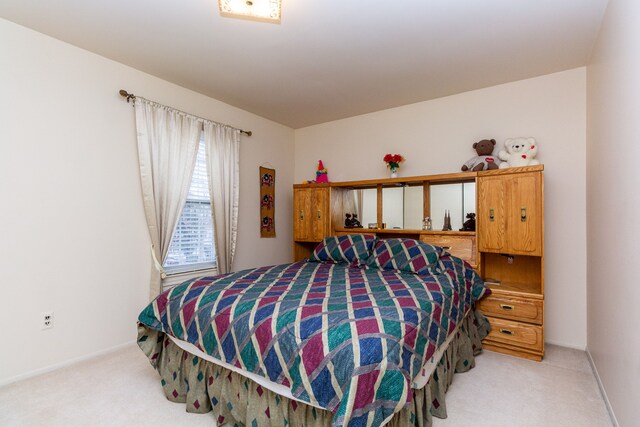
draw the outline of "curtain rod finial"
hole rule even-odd
[[[126,98],[127,102],[130,102],[131,99],[135,100],[135,95],[129,93],[125,90],[121,90],[123,89],[119,90],[119,93],[121,96]]]

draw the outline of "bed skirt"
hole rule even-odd
[[[330,426],[333,417],[332,413],[279,395],[259,385],[246,377],[186,352],[175,344],[162,332],[149,329],[143,325],[138,325],[138,344],[160,375],[163,390],[168,400],[175,402],[186,403],[186,412],[201,413],[212,411],[217,426],[288,426],[323,427]],[[398,427],[411,426],[431,426],[431,417],[446,418],[445,394],[453,380],[454,373],[466,372],[475,366],[475,357],[481,350],[481,340],[487,335],[489,328],[487,319],[478,311],[471,311],[463,321],[454,338],[440,360],[425,387],[413,390],[413,401],[396,414],[386,426]]]

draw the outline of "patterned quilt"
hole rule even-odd
[[[209,355],[288,387],[296,398],[334,412],[333,426],[381,426],[411,400],[411,385],[423,366],[456,328],[474,302],[488,292],[479,276],[460,259],[442,255],[435,275],[419,275],[372,268],[356,268],[343,264],[305,262],[257,268],[214,277],[204,277],[186,282],[159,295],[139,316],[139,323],[193,344]]]

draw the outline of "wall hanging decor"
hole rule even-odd
[[[260,166],[259,170],[260,180],[260,234],[261,238],[269,238],[276,237],[275,228],[275,169],[272,169]]]

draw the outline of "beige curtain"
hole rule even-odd
[[[201,119],[136,96],[135,102],[136,122],[140,171],[144,206],[148,228],[152,244],[151,249],[153,261],[150,285],[150,299],[155,298],[161,291],[161,282],[164,271],[162,267],[182,208],[186,200],[195,164],[201,129]]]
[[[358,221],[362,222],[363,208],[362,210],[363,202],[363,190],[351,190],[343,192],[342,200],[344,213],[357,214]],[[345,220],[344,216],[341,221]]]
[[[354,190],[355,194],[356,208],[356,212],[358,216],[358,220],[362,223],[363,213],[363,205],[364,195],[363,190]]]
[[[239,197],[239,153],[240,131],[227,126],[205,121],[204,126],[204,134],[209,180],[209,188],[212,204],[212,212],[216,250],[216,259],[218,272],[222,274],[232,271],[232,266],[236,247]]]

